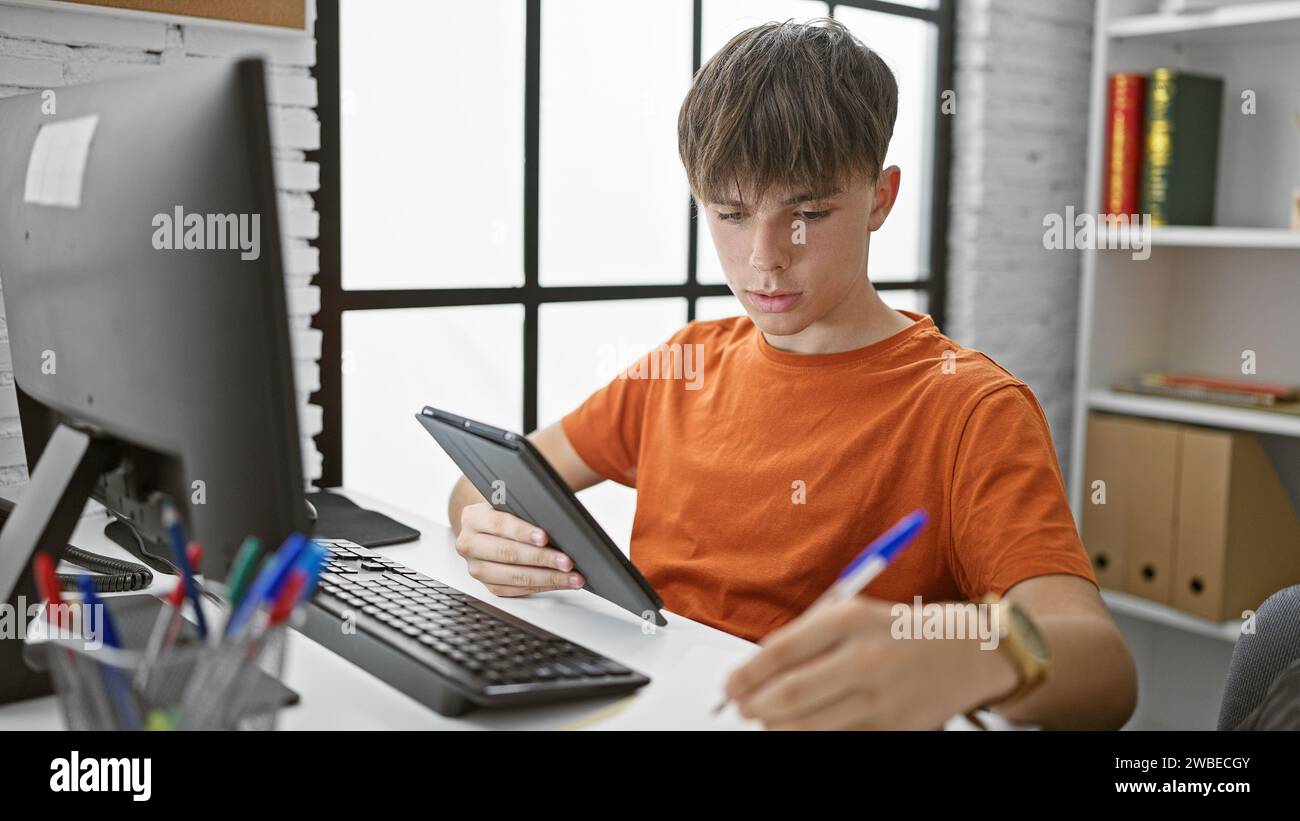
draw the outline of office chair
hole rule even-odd
[[[1231,659],[1218,724],[1219,731],[1235,729],[1258,707],[1282,672],[1300,658],[1300,585],[1292,585],[1271,595],[1256,611],[1254,634],[1244,633],[1238,638]]]

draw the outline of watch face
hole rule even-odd
[[[1049,658],[1049,653],[1045,643],[1033,624],[1018,607],[1009,607],[1008,611],[1015,622],[1015,626],[1018,633],[1023,638],[1025,647],[1035,658],[1045,661]]]

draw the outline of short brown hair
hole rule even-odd
[[[820,19],[804,25],[792,21],[765,23],[737,34],[699,70],[680,110],[678,124],[679,151],[692,192],[703,201],[725,200],[734,186],[746,186],[759,201],[774,186],[825,195],[845,180],[860,175],[872,180],[880,172],[897,115],[897,85],[892,72],[880,57],[834,19]]]

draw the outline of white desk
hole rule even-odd
[[[450,529],[360,494],[343,491],[358,504],[385,513],[421,531],[420,541],[379,549],[383,554],[555,633],[604,654],[652,678],[652,683],[639,692],[646,692],[694,646],[733,651],[753,646],[747,641],[667,612],[668,624],[647,635],[640,618],[586,591],[556,591],[524,598],[507,599],[494,596],[466,573],[464,560],[455,553]],[[559,729],[617,701],[618,697],[504,711],[478,710],[458,719],[447,719],[296,632],[290,634],[285,682],[302,696],[301,704],[282,713],[281,729]],[[0,730],[62,729],[62,718],[53,696],[0,706]],[[128,554],[103,535],[104,516],[83,517],[70,542],[98,554],[130,558]],[[161,595],[174,585],[173,577],[156,575],[150,591]]]

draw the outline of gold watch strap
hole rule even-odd
[[[965,718],[979,729],[988,729],[976,715],[978,710],[1008,705],[1020,699],[1040,686],[1046,678],[1048,667],[1030,657],[1027,648],[1023,646],[1023,638],[1013,633],[1016,623],[1014,619],[998,618],[1001,631],[998,650],[1015,668],[1019,677],[1017,685],[1008,694],[965,713]],[[989,595],[982,598],[981,603],[1007,608],[1015,606],[997,596]]]

